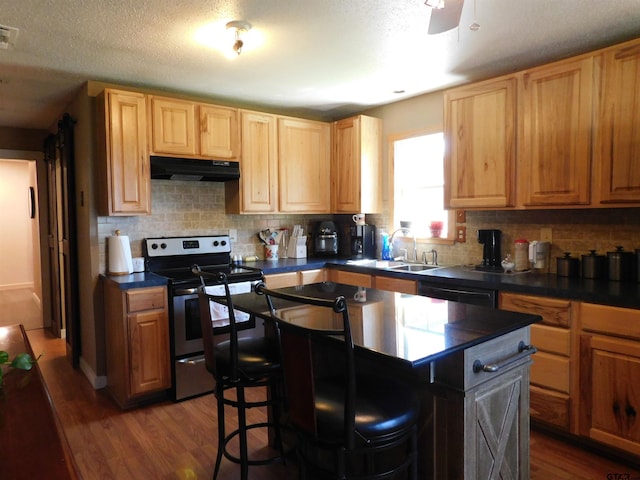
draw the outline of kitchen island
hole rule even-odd
[[[420,478],[475,479],[496,478],[501,471],[504,478],[528,479],[529,472],[529,367],[534,349],[530,345],[529,326],[540,320],[540,316],[503,311],[426,297],[325,282],[282,290],[302,295],[329,298],[343,295],[347,300],[356,350],[361,367],[400,376],[411,382],[421,394],[422,406],[420,433]],[[323,321],[315,307],[295,305],[275,300],[275,306],[283,320],[293,322]],[[252,293],[234,296],[235,308],[269,319],[265,298]]]

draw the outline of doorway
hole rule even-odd
[[[42,308],[42,287],[40,262],[39,217],[36,200],[38,191],[35,152],[20,152],[0,151],[0,223],[2,230],[0,237],[0,300],[0,327],[15,324],[22,324],[27,331],[44,327]]]

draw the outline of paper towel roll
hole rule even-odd
[[[120,231],[118,230],[115,235],[108,238],[108,270],[110,275],[125,275],[133,272],[133,264],[129,240],[128,236],[120,235]]]

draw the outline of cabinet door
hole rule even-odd
[[[151,148],[153,153],[162,154],[174,154],[188,156],[195,156],[197,152],[195,121],[196,121],[196,103],[175,99],[156,97],[151,96],[150,100],[151,118]]]
[[[363,116],[358,116],[341,120],[333,124],[332,167],[331,175],[332,179],[332,203],[334,213],[352,213],[356,212],[375,213],[381,211],[381,138],[381,121],[375,118]]]
[[[130,383],[131,395],[135,395],[171,388],[170,373],[168,327],[168,317],[165,309],[159,310],[144,311],[128,315],[129,331],[130,375]]]
[[[99,153],[105,156],[101,161],[106,171],[106,191],[101,202],[103,212],[109,216],[151,214],[150,183],[150,168],[147,150],[147,120],[145,96],[141,94],[107,89],[99,99],[99,109],[102,115],[99,121],[100,137],[104,134],[104,149]]]
[[[582,434],[595,440],[640,456],[640,423],[637,418],[640,407],[640,387],[638,383],[640,376],[640,346],[637,342],[610,337],[591,335],[581,335],[582,361],[581,366],[582,378],[581,390],[582,394],[580,430]]]
[[[279,170],[279,206],[281,212],[294,213],[328,213],[330,209],[330,128],[329,124],[292,118],[282,117],[278,120]]]
[[[508,77],[445,91],[444,102],[445,167],[445,208],[486,207],[509,207],[514,206],[516,138],[516,80],[512,77]]]
[[[521,110],[519,114],[519,157],[522,168],[518,171],[519,191],[522,205],[585,205],[590,203],[592,105],[593,61],[591,57],[558,63],[524,72],[521,77]]]
[[[238,156],[239,145],[238,136],[238,125],[237,110],[229,108],[219,107],[211,105],[199,105],[199,112],[200,144],[200,155],[217,159],[236,159]]]
[[[277,129],[276,118],[272,115],[255,112],[241,111],[242,160],[240,164],[241,174],[238,185],[240,190],[238,194],[240,204],[239,213],[264,213],[277,211],[277,194],[278,190],[277,167]]]
[[[596,131],[595,148],[595,158],[601,175],[600,194],[602,203],[621,202],[640,202],[640,42],[607,50],[603,56],[603,81],[600,99],[599,125]]]
[[[409,280],[382,276],[373,276],[373,288],[416,295],[417,293],[417,282]]]

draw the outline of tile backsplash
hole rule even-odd
[[[225,188],[223,183],[152,180],[152,215],[141,217],[98,217],[98,230],[100,253],[100,272],[106,271],[106,238],[118,230],[129,237],[133,256],[142,256],[142,240],[147,237],[226,234],[232,229],[237,229],[238,239],[233,244],[233,254],[263,256],[262,246],[256,236],[258,231],[267,228],[289,227],[298,223],[309,229],[315,221],[331,217],[326,215],[286,215],[282,214],[232,215],[225,213]],[[514,241],[520,237],[530,241],[540,239],[540,228],[550,228],[552,233],[551,271],[555,273],[555,258],[569,251],[575,258],[596,249],[602,255],[620,245],[630,251],[640,247],[640,208],[616,209],[505,211],[466,211],[467,242],[453,245],[431,245],[427,242],[418,244],[418,253],[434,248],[438,251],[439,263],[448,265],[478,263],[482,258],[482,245],[476,241],[477,230],[488,228],[502,230],[502,256],[513,252]],[[366,215],[369,222],[383,226],[387,223],[384,215]]]

